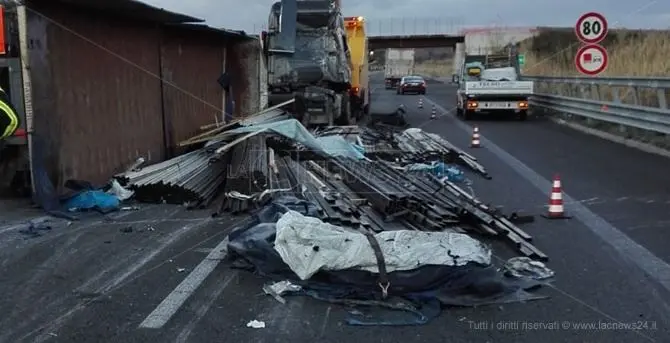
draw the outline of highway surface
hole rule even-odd
[[[262,294],[263,279],[246,272],[228,269],[221,261],[225,235],[244,218],[209,219],[209,212],[187,212],[176,207],[148,205],[138,211],[122,212],[105,221],[97,217],[79,223],[58,225],[38,238],[27,239],[8,226],[0,228],[0,288],[4,295],[0,300],[0,342],[342,342],[349,341],[390,342],[670,342],[670,272],[669,223],[670,190],[665,171],[670,170],[670,160],[650,155],[567,129],[541,117],[524,122],[483,120],[465,123],[453,117],[454,87],[431,82],[423,111],[416,108],[418,95],[399,96],[376,85],[373,101],[388,104],[405,104],[411,124],[439,134],[462,148],[468,148],[472,124],[477,124],[483,137],[483,147],[472,151],[491,172],[492,181],[473,177],[476,193],[482,200],[537,216],[545,212],[552,175],[561,173],[571,220],[550,221],[540,218],[523,228],[535,236],[535,245],[550,256],[549,266],[558,274],[553,285],[537,291],[551,299],[477,308],[449,309],[428,325],[412,327],[352,327],[341,323],[347,311],[337,306],[302,297],[287,298],[286,305]],[[502,245],[494,244],[498,263],[514,254]],[[254,319],[265,322],[266,328],[248,328],[245,324]],[[430,121],[430,104],[434,103],[441,117]]]

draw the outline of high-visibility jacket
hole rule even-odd
[[[0,88],[0,139],[5,139],[13,135],[16,131],[19,126],[20,122],[19,117],[9,98],[2,88]]]

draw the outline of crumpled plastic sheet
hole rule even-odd
[[[360,270],[320,271],[308,280],[301,281],[276,252],[273,245],[276,234],[275,222],[288,210],[298,211],[304,215],[316,216],[316,206],[306,201],[288,196],[278,198],[253,216],[246,226],[233,231],[229,236],[228,257],[235,267],[248,269],[275,281],[289,280],[293,284],[301,286],[301,291],[296,293],[310,296],[325,301],[361,306],[373,307],[377,312],[366,320],[359,318],[348,318],[347,323],[351,325],[417,325],[424,324],[439,315],[439,305],[472,306],[536,300],[548,297],[526,292],[541,285],[540,281],[529,279],[507,279],[492,266],[484,266],[474,263],[456,267],[434,265],[424,266],[413,270],[392,272],[387,275],[391,285],[388,290],[390,298],[399,297],[414,303],[414,307],[393,306],[381,298],[377,274]],[[379,308],[380,302],[387,303],[386,307]],[[404,315],[396,313],[404,311]]]
[[[363,159],[365,158],[364,154],[360,151],[351,143],[347,141],[344,137],[335,135],[331,135],[329,136],[323,136],[315,138],[325,152],[332,156],[351,157],[357,159]]]
[[[296,119],[287,119],[284,120],[244,127],[239,128],[228,131],[218,137],[223,138],[227,136],[231,136],[265,130],[278,134],[303,145],[313,150],[333,156],[338,156],[354,158],[360,158],[361,154],[350,146],[349,142],[343,141],[348,144],[344,149],[333,137],[329,140],[317,139]]]
[[[503,266],[503,270],[506,275],[517,278],[528,278],[538,280],[546,280],[551,278],[555,275],[554,271],[550,269],[542,262],[533,260],[527,257],[515,257],[509,259]]]

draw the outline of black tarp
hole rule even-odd
[[[371,321],[363,321],[359,319],[348,319],[349,324],[362,325],[411,325],[422,324],[439,314],[439,305],[470,306],[532,300],[544,298],[524,291],[541,285],[538,281],[506,278],[491,265],[481,265],[474,262],[461,266],[428,265],[409,271],[396,271],[388,274],[390,285],[388,292],[391,301],[386,307],[404,310],[414,313],[415,317],[411,319],[382,319]],[[246,226],[233,231],[229,236],[228,257],[236,267],[248,269],[275,281],[288,280],[295,284],[302,286],[304,294],[323,300],[352,305],[380,305],[381,297],[377,274],[361,270],[321,271],[308,280],[302,281],[297,276],[281,258],[274,248],[276,229],[275,223],[288,209],[310,216],[316,216],[316,207],[308,202],[292,197],[282,197],[256,213]],[[392,305],[399,299],[403,299],[413,305]]]

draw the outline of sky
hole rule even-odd
[[[493,26],[499,27],[540,26],[574,26],[577,19],[582,13],[594,11],[605,15],[611,27],[670,29],[670,1],[664,0],[646,0],[629,2],[618,0],[457,0],[341,0],[344,16],[365,16],[367,23],[367,30],[369,35],[453,33],[465,27]],[[276,0],[140,0],[146,3],[172,11],[180,12],[204,19],[208,25],[256,33],[266,25],[270,7]]]

